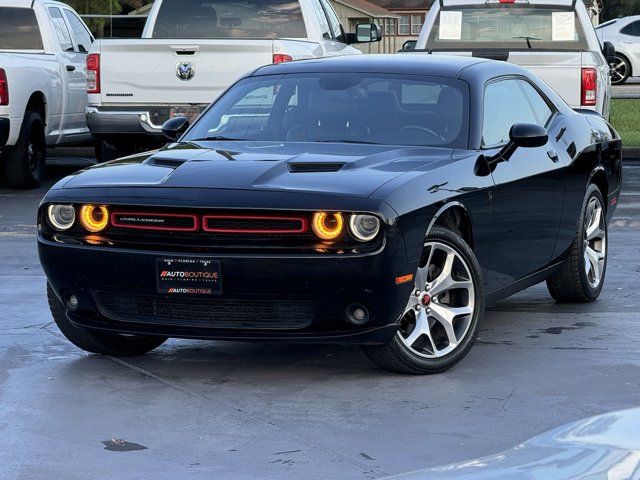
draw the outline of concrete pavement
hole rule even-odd
[[[146,356],[124,360],[84,354],[64,339],[51,321],[45,299],[45,279],[37,261],[35,211],[45,189],[27,192],[0,190],[0,479],[262,479],[360,479],[375,478],[498,452],[561,424],[595,414],[640,405],[640,254],[640,163],[625,166],[625,187],[610,235],[610,257],[605,287],[600,301],[587,305],[556,305],[539,285],[498,304],[487,312],[478,343],[462,363],[446,373],[428,377],[403,376],[380,371],[354,347],[251,344],[173,340]],[[53,166],[48,185],[72,168]]]

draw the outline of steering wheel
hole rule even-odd
[[[405,126],[399,129],[400,132],[409,132],[413,131],[419,133],[425,133],[433,137],[437,140],[438,143],[444,143],[447,141],[443,137],[434,131],[428,128],[419,126]]]

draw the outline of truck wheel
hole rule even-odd
[[[587,189],[582,208],[576,236],[570,248],[569,255],[559,271],[547,280],[547,287],[552,297],[559,302],[591,302],[597,299],[602,289],[605,277],[607,260],[607,229],[605,204],[599,189],[592,183]]]
[[[167,337],[139,335],[124,335],[90,331],[74,325],[67,317],[66,308],[48,283],[47,288],[48,301],[53,318],[59,329],[69,341],[79,348],[91,353],[114,356],[133,356],[142,355],[156,348],[166,341]]]
[[[482,277],[480,267],[472,250],[460,236],[446,228],[434,227],[425,240],[423,254],[415,279],[415,286],[404,312],[401,317],[399,331],[388,345],[363,346],[364,353],[375,363],[384,369],[396,372],[414,374],[429,374],[442,372],[452,367],[465,357],[475,342],[484,310],[484,298]]]
[[[46,146],[44,126],[43,120],[39,113],[27,111],[25,115],[18,140],[15,146],[7,148],[2,163],[7,185],[14,188],[34,188],[38,186],[44,177],[46,157]]]

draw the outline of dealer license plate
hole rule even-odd
[[[203,258],[179,258],[164,258],[156,259],[156,268],[157,288],[159,293],[174,295],[218,295],[222,294],[221,269],[220,261]]]

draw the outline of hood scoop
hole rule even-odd
[[[292,162],[287,164],[288,172],[293,173],[317,173],[336,172],[340,170],[344,167],[345,163],[341,163],[317,162],[314,163],[310,162]]]
[[[171,168],[175,169],[179,167],[186,162],[186,159],[174,158],[152,157],[146,162],[150,165]]]

